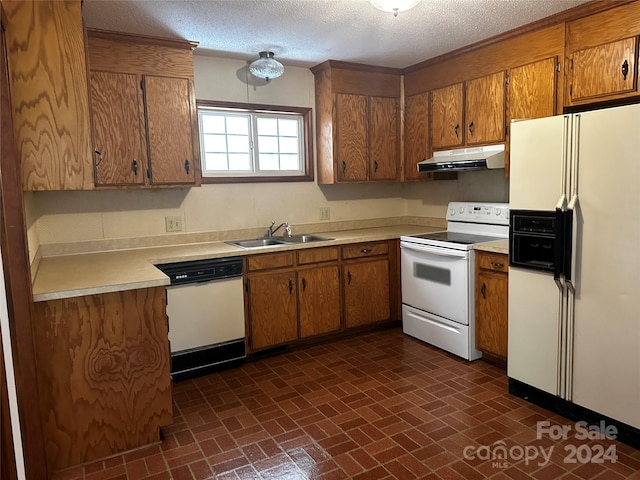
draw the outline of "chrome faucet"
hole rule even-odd
[[[284,226],[286,234],[287,238],[292,236],[292,231],[290,225],[286,222],[284,222],[274,229],[275,221],[272,221],[270,226],[267,230],[265,236],[268,237],[272,237],[280,228]]]

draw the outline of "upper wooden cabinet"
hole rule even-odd
[[[640,3],[633,2],[573,21],[566,23],[566,56],[569,67],[566,72],[566,84],[565,106],[570,106],[624,98],[638,95],[637,78],[638,37],[640,30],[638,23],[640,16]]]
[[[328,61],[311,69],[315,76],[318,184],[327,184],[400,180],[400,72],[394,69],[373,67],[334,61]]]
[[[6,37],[13,119],[17,150],[22,166],[23,186],[25,190],[80,190],[93,188],[93,179],[85,45],[80,1],[42,1],[21,0],[1,2],[6,16]]]
[[[432,111],[432,143],[434,150],[492,143],[504,141],[505,137],[505,72],[500,72],[431,91]]]
[[[143,186],[196,186],[200,184],[200,157],[193,77],[192,50],[195,45],[190,42],[174,41],[88,30],[88,38],[91,96],[91,114],[94,148],[94,173],[96,186],[124,187]]]

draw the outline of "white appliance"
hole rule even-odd
[[[245,328],[242,271],[242,257],[223,258],[199,260],[157,265],[159,269],[169,276],[171,284],[167,289],[167,314],[169,321],[169,338],[172,362],[171,373],[173,380],[181,380],[209,373],[221,367],[233,364],[245,358]]]
[[[503,239],[508,237],[509,205],[504,203],[451,202],[448,206],[446,231],[435,232],[401,237],[402,324],[404,333],[468,360],[478,359],[483,354],[475,348],[475,296],[474,283],[475,259],[474,244]]]
[[[572,418],[620,422],[618,438],[625,442],[622,431],[638,435],[640,426],[640,105],[631,105],[576,114],[514,122],[511,129],[510,198],[511,211],[508,338],[510,391]]]

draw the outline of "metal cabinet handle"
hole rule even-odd
[[[306,291],[306,287],[307,283],[305,278],[303,276],[302,280],[302,284],[303,292]]]
[[[137,177],[138,169],[138,163],[136,159],[133,159],[131,166],[131,168],[135,176],[136,175]]]
[[[293,283],[290,279],[289,281],[289,294],[291,295],[293,292]]]
[[[188,159],[184,161],[184,168],[187,175],[189,175],[190,165],[190,163]]]
[[[629,64],[627,60],[625,60],[623,64],[621,66],[621,72],[623,76],[623,80],[626,80],[629,72]]]
[[[346,171],[347,165],[345,161],[342,161],[342,172],[343,174],[347,172]]]
[[[491,262],[491,266],[494,268],[498,268],[500,269],[504,268],[504,264],[503,263]]]
[[[351,284],[352,277],[350,271],[348,271],[347,274],[348,284]]]
[[[97,166],[102,162],[103,158],[103,156],[100,150],[96,149],[94,151],[98,156],[98,160],[95,164],[95,166]]]
[[[361,250],[361,253],[365,254],[365,255],[371,252],[372,250],[373,249],[369,249],[365,248]]]
[[[378,171],[378,166],[379,166],[377,161],[374,161],[374,173]]]
[[[470,135],[473,135],[474,131],[474,122],[472,121],[469,125],[469,127],[468,127]]]
[[[486,285],[484,282],[481,288],[481,294],[484,300],[485,298],[486,300]]]
[[[456,124],[454,128],[454,133],[455,131],[456,138],[459,138],[459,131],[460,129],[459,124]]]

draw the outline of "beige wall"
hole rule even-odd
[[[199,232],[268,226],[271,220],[299,225],[319,222],[319,207],[331,207],[331,221],[379,218],[408,215],[444,217],[447,201],[456,200],[506,201],[508,189],[501,171],[461,173],[459,180],[415,184],[345,185],[318,186],[315,182],[252,184],[206,185],[199,188],[185,189],[71,192],[38,192],[26,195],[30,250],[32,259],[39,244],[145,236],[165,234],[165,215],[179,215],[184,218],[184,232]],[[283,76],[267,84],[250,76],[247,83],[246,61],[209,57],[196,55],[194,59],[196,98],[242,102],[304,106],[314,106],[314,85],[312,73],[307,68],[287,67]]]

